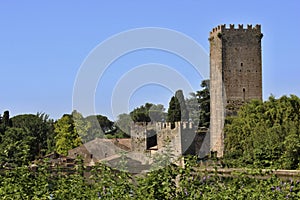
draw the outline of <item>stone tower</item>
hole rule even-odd
[[[209,39],[210,43],[210,88],[211,104],[210,135],[210,150],[217,153],[217,157],[222,157],[224,149],[224,136],[223,131],[225,116],[235,114],[237,110],[243,103],[253,99],[262,99],[262,68],[261,45],[262,34],[260,25],[253,26],[249,24],[246,29],[240,24],[236,29],[233,24],[228,28],[224,25],[220,25],[211,31]]]

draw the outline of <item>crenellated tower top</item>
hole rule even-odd
[[[230,31],[234,31],[239,32],[237,31],[246,32],[246,31],[249,32],[249,31],[252,32],[261,33],[261,25],[259,24],[255,24],[257,25],[253,26],[250,24],[246,25],[248,26],[244,28],[244,25],[242,24],[238,24],[238,28],[237,26],[236,28],[234,24],[229,24],[229,27],[224,24],[220,25],[216,26],[218,27],[213,28],[211,32],[210,31],[210,35],[214,35],[219,33],[222,32]]]

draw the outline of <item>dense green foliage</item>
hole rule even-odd
[[[197,91],[197,97],[199,105],[200,112],[199,115],[199,127],[204,127],[209,128],[210,122],[210,97],[209,84],[209,80],[203,80],[201,84],[201,86],[203,89],[199,91]]]
[[[56,148],[55,148],[58,153],[65,155],[67,154],[68,150],[77,147],[82,144],[90,141],[96,138],[125,138],[129,136],[119,128],[111,121],[105,116],[99,115],[92,115],[87,117],[83,117],[79,112],[73,110],[72,115],[66,114],[55,123],[55,129],[56,137],[55,135]]]
[[[25,166],[0,172],[0,195],[1,199],[12,199],[16,200],[23,199],[80,199],[139,199],[143,200],[166,199],[263,199],[300,199],[300,182],[292,179],[284,181],[273,176],[266,179],[256,179],[246,174],[238,174],[234,177],[229,177],[225,178],[217,175],[196,171],[194,161],[186,162],[185,168],[181,168],[173,165],[169,165],[158,170],[152,171],[143,175],[134,176],[124,171],[115,171],[104,165],[97,165],[86,174],[87,169],[83,166],[79,164],[74,170],[69,169],[55,168],[50,169],[47,164],[40,164],[36,170],[32,170]],[[68,174],[65,172],[73,172]],[[257,174],[253,172],[249,174]]]
[[[33,156],[41,156],[54,150],[53,146],[54,134],[54,122],[53,120],[49,118],[49,116],[43,113],[38,113],[35,115],[29,114],[19,115],[11,118],[12,123],[12,127],[20,128],[22,129],[29,134],[30,137],[33,137],[32,152]]]
[[[235,166],[247,166],[265,168],[269,167],[273,168],[294,169],[300,169],[300,156],[300,100],[297,96],[291,95],[290,97],[284,96],[278,99],[271,96],[268,101],[263,102],[255,100],[244,106],[240,109],[237,116],[227,118],[224,132],[225,136],[225,158],[227,161]]]
[[[69,150],[73,148],[77,147],[82,144],[82,140],[77,131],[77,126],[75,129],[75,124],[72,115],[69,115],[65,114],[64,116],[55,123],[55,132],[56,134],[55,139],[56,143],[55,145],[56,149],[54,150],[60,154],[67,155],[68,151]]]
[[[24,130],[20,128],[8,128],[2,136],[2,141],[0,145],[0,164],[1,166],[22,165],[29,163],[27,162],[34,159],[34,154],[32,154],[31,150],[31,146],[34,142],[33,136],[32,138],[29,133]]]
[[[85,118],[78,112],[74,111],[70,114],[65,114],[59,119],[56,122],[47,115],[43,113],[31,114],[22,114],[10,118],[8,110],[0,117],[0,168],[3,166],[22,165],[34,160],[54,151],[66,155],[69,150],[76,147],[85,142],[87,142],[96,138],[123,138],[128,136],[106,117],[101,115],[89,116]]]
[[[54,150],[54,133],[53,120],[49,119],[47,115],[38,113],[37,115],[26,114],[24,115],[19,115],[12,118],[6,117],[5,118],[6,123],[1,124],[4,131],[1,135],[0,152],[0,166],[7,165],[19,165],[26,164],[31,161],[38,157],[42,156]],[[7,112],[6,116],[10,116]]]
[[[84,117],[78,112],[74,111],[70,114],[66,114],[55,122],[46,115],[39,113],[35,115],[29,114],[19,115],[11,118],[6,110],[0,119],[0,199],[159,199],[282,199],[286,198],[295,199],[300,199],[300,182],[293,180],[282,180],[274,176],[268,179],[262,176],[258,179],[248,174],[238,174],[233,177],[222,177],[215,173],[200,172],[195,160],[187,160],[184,168],[170,164],[170,156],[157,154],[158,165],[153,165],[154,170],[146,174],[134,176],[124,171],[117,171],[99,163],[90,171],[80,162],[73,168],[50,167],[48,162],[40,162],[34,171],[27,165],[38,158],[55,150],[59,153],[67,155],[68,150],[97,137],[101,138],[126,137],[130,131],[131,118],[136,122],[162,121],[166,119],[171,122],[192,119],[195,123],[198,119],[199,127],[209,127],[209,81],[203,81],[201,85],[203,90],[193,93],[192,98],[185,100],[181,91],[177,92],[171,99],[167,117],[163,105],[157,105],[149,103],[133,110],[130,114],[121,114],[116,123],[111,122],[107,117],[99,115]],[[300,169],[300,99],[296,96],[292,95],[276,99],[272,96],[265,102],[254,100],[242,107],[236,116],[227,117],[224,131],[225,141],[225,154],[224,163],[232,167]]]
[[[202,80],[201,85],[202,89],[194,93],[190,93],[190,97],[186,99],[186,106],[188,110],[189,114],[189,119],[193,121],[199,128],[209,128],[210,122],[210,97],[209,84],[209,80]]]
[[[152,121],[157,122],[164,121],[166,117],[165,109],[163,105],[161,104],[152,104],[151,108],[149,110],[149,116],[151,120]]]
[[[131,117],[134,122],[150,122],[151,120],[149,116],[149,111],[152,105],[153,104],[147,103],[146,104],[134,109],[130,114]]]
[[[131,126],[132,122],[133,122],[130,115],[125,113],[119,115],[117,120],[115,124],[119,129],[129,136],[130,136]]]
[[[173,96],[170,101],[169,104],[167,119],[167,121],[173,123],[181,120],[181,112],[180,105],[178,99],[174,96]]]
[[[117,135],[115,134],[118,130],[118,128],[113,125],[115,124],[111,121],[105,116],[99,115],[92,115],[87,117],[83,120],[86,120],[89,124],[89,128],[87,129],[87,133],[85,137],[83,138],[83,142],[87,142],[92,140],[96,138],[102,138],[107,137],[113,135]]]
[[[130,114],[132,121],[137,122],[144,122],[157,121],[161,121],[164,119],[165,115],[164,110],[165,110],[164,106],[160,104],[156,105],[151,103],[144,103],[146,104],[134,109]]]

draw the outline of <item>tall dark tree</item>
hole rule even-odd
[[[181,116],[181,121],[188,121],[189,119],[189,113],[187,109],[186,102],[185,104],[185,99],[183,93],[183,91],[181,90],[177,90],[175,94],[175,98],[176,97],[178,101],[180,106]]]
[[[4,134],[5,130],[4,126],[2,122],[2,117],[0,114],[0,136]],[[0,138],[0,144],[1,142],[1,136]]]
[[[2,118],[2,122],[5,127],[10,127],[11,125],[11,121],[9,115],[9,111],[5,111]]]
[[[169,105],[167,117],[167,121],[172,123],[172,127],[174,127],[175,122],[180,121],[188,121],[189,119],[189,113],[187,108],[182,90],[177,90],[174,97],[173,95],[169,103]]]
[[[174,128],[175,124],[175,122],[180,121],[181,121],[181,112],[180,105],[178,99],[174,96],[173,96],[170,101],[169,104],[168,112],[167,117],[167,121],[170,122],[171,122],[171,127]]]
[[[208,128],[210,124],[210,95],[209,84],[209,80],[203,80],[201,84],[201,86],[203,89],[199,91],[197,91],[197,95],[199,106],[199,127],[204,127]]]
[[[5,111],[3,115],[3,116],[2,118],[0,114],[0,134],[4,134],[4,133],[7,128],[12,126],[11,120],[9,116],[9,111]],[[1,143],[1,139],[0,141]]]

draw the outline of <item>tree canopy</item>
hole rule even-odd
[[[189,119],[193,121],[199,128],[206,127],[204,128],[209,128],[210,122],[210,97],[209,84],[209,80],[202,80],[201,85],[202,89],[194,93],[190,93],[190,97],[186,99],[186,106],[188,110],[189,114]]]
[[[164,114],[165,109],[163,105],[159,104],[157,105],[150,103],[144,103],[146,104],[141,106],[137,108],[136,108],[131,112],[130,113],[131,119],[135,122],[143,122],[158,121],[162,121],[165,117],[165,112]]]
[[[238,115],[226,118],[226,122],[224,131],[225,139],[225,158],[230,163],[231,161],[234,165],[241,166],[266,167],[271,167],[289,169],[299,169],[300,153],[300,99],[294,95],[289,96],[291,97],[283,96],[278,99],[272,96],[267,101],[263,102],[256,100],[251,101],[250,103],[245,105],[238,111]]]
[[[123,113],[119,115],[117,120],[115,124],[119,129],[129,136],[130,136],[131,126],[132,120],[130,115],[125,113]]]
[[[7,117],[6,121],[9,122],[9,127],[7,123],[4,133],[1,135],[0,154],[0,161],[2,164],[18,164],[16,165],[24,164],[35,159],[35,158],[40,157],[54,150],[54,133],[53,120],[49,119],[48,115],[41,113],[35,114],[37,115],[29,114],[18,115],[11,118]],[[9,116],[8,113],[5,115]]]
[[[55,143],[56,148],[56,152],[61,153],[59,154],[67,155],[68,151],[69,150],[73,148],[77,147],[82,144],[82,140],[75,127],[74,121],[72,115],[65,114],[65,115],[56,122],[54,126],[55,126],[55,130],[54,130],[56,134],[55,138],[56,144]]]

